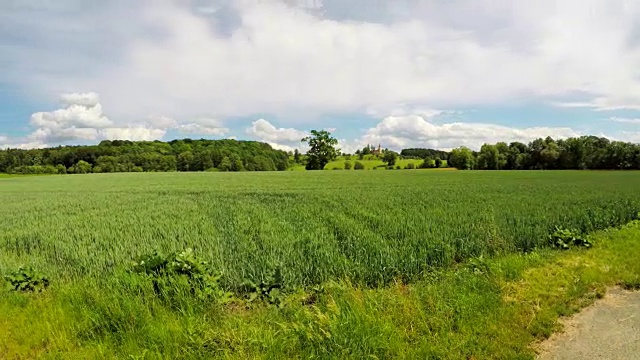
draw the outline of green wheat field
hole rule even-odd
[[[553,316],[531,319],[526,300],[517,311],[503,299],[504,281],[515,281],[525,275],[524,269],[554,260],[561,252],[549,249],[549,235],[557,226],[585,234],[626,224],[637,218],[640,210],[640,172],[578,171],[341,171],[237,173],[136,173],[5,177],[0,180],[0,274],[6,274],[26,265],[47,276],[51,285],[43,293],[23,294],[3,290],[0,294],[0,358],[398,358],[460,358],[470,356],[505,358],[531,358],[527,343],[554,330],[553,318],[575,310],[568,301],[590,292],[589,278],[576,283],[574,270],[558,271],[556,280],[563,289],[579,288],[547,299],[569,299],[565,305],[553,305]],[[279,307],[242,302],[232,305],[195,299],[189,289],[178,289],[169,303],[159,298],[149,279],[129,272],[139,255],[178,252],[189,249],[219,274],[219,287],[241,299],[243,283],[268,283],[278,273],[278,287],[286,295]],[[484,278],[483,265],[470,273],[449,270],[472,259],[473,265],[493,258],[503,271]],[[601,283],[620,277],[634,285],[640,271],[624,260],[615,260],[623,269],[609,274]],[[616,258],[626,250],[610,254],[605,248],[594,262]],[[499,323],[525,324],[517,333]],[[627,230],[624,244],[632,244],[635,234]]]
[[[446,266],[473,256],[530,250],[546,244],[548,235],[554,226],[589,232],[630,221],[640,211],[640,172],[476,172],[382,171],[377,172],[259,173],[187,173],[118,174],[9,178],[0,182],[0,250],[0,272],[24,264],[32,264],[58,279],[69,281],[80,278],[99,278],[129,266],[134,257],[154,250],[175,251],[190,248],[224,274],[222,283],[231,288],[246,279],[258,280],[281,266],[285,285],[308,286],[336,279],[344,279],[371,286],[384,284],[399,276],[410,278],[432,266]]]

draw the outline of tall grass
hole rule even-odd
[[[409,280],[434,266],[447,266],[470,257],[528,250],[546,245],[548,233],[555,225],[587,232],[624,223],[635,217],[640,209],[640,172],[435,172],[403,171],[351,172],[98,174],[4,179],[0,184],[0,274],[24,264],[33,265],[57,281],[103,278],[128,267],[135,256],[153,251],[176,251],[191,247],[215,269],[223,272],[222,284],[232,289],[247,279],[258,282],[281,268],[286,287],[317,285],[332,279],[347,279],[357,284],[376,286],[401,278]]]

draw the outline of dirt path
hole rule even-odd
[[[555,335],[540,345],[540,354],[538,359],[543,360],[596,359],[631,359],[636,360],[640,359],[640,292],[632,292],[614,288],[607,292],[606,296],[578,314],[564,321],[565,331]]]

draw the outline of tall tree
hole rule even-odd
[[[398,157],[398,155],[396,152],[387,150],[388,151],[385,151],[383,156],[382,161],[387,163],[387,166],[394,166]]]
[[[330,132],[323,130],[320,131],[316,130],[311,130],[311,135],[300,140],[303,142],[307,142],[310,148],[307,154],[308,161],[306,167],[307,170],[323,170],[327,163],[333,160],[337,157],[338,150],[334,147],[338,144],[338,140],[331,136]]]
[[[451,166],[461,170],[470,170],[475,168],[475,157],[473,153],[469,148],[465,147],[460,147],[452,150],[451,152],[449,161]]]

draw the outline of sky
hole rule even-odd
[[[190,138],[259,140],[285,150],[306,149],[300,140],[312,129],[326,129],[339,139],[342,151],[350,152],[369,144],[397,150],[416,146],[448,150],[463,145],[477,150],[483,143],[527,141],[540,137],[564,138],[585,135],[604,136],[613,140],[640,142],[640,1],[627,0],[179,0],[0,0],[0,148],[35,148],[71,144],[95,144],[104,139],[163,140]]]

